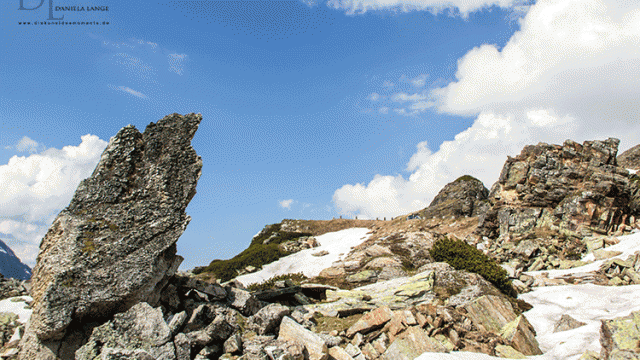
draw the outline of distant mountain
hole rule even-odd
[[[21,261],[9,247],[0,239],[0,272],[4,277],[13,278],[21,280],[26,280],[30,279],[32,273],[30,267],[21,262]]]

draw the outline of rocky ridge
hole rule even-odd
[[[7,244],[0,240],[0,274],[10,278],[14,278],[20,280],[27,280],[31,278],[32,272],[30,267],[23,263],[21,261]]]
[[[619,286],[636,283],[635,273],[640,267],[640,253],[626,260],[616,259],[608,247],[616,244],[616,236],[604,236],[591,228],[623,235],[636,227],[630,204],[629,178],[615,167],[615,151],[599,151],[618,144],[608,140],[602,144],[584,143],[590,149],[563,170],[593,166],[590,179],[576,178],[567,188],[585,189],[599,188],[594,179],[610,178],[625,191],[606,194],[613,200],[601,200],[595,205],[625,220],[609,227],[582,217],[575,229],[569,225],[577,216],[560,217],[551,229],[536,223],[528,228],[517,222],[528,217],[516,217],[502,235],[486,213],[534,208],[534,202],[523,205],[496,200],[505,190],[498,184],[493,187],[488,201],[483,198],[487,189],[471,179],[460,189],[460,180],[446,186],[438,200],[417,216],[366,222],[371,231],[370,238],[322,273],[320,277],[297,283],[287,280],[276,281],[270,288],[250,291],[234,279],[222,285],[213,279],[159,267],[146,267],[152,278],[161,280],[153,288],[158,290],[135,300],[104,318],[94,318],[92,324],[81,331],[69,332],[59,341],[61,350],[75,345],[75,352],[38,355],[42,359],[70,358],[85,359],[255,359],[266,360],[305,359],[370,360],[413,359],[424,352],[473,351],[506,358],[523,358],[541,353],[533,327],[523,312],[531,308],[527,303],[505,295],[479,275],[456,269],[445,263],[434,262],[429,253],[433,243],[444,237],[463,239],[481,249],[501,263],[521,293],[538,286],[560,285],[576,279],[545,279],[544,275],[531,276],[524,273],[538,267],[549,269],[582,265],[574,258],[588,251],[608,259],[589,281],[606,279],[602,284]],[[601,333],[602,354],[584,353],[584,359],[637,358],[636,337],[640,340],[640,319],[635,313],[628,317],[603,321]],[[307,232],[317,236],[325,232],[366,224],[362,221],[336,219],[323,222],[285,220],[279,225],[283,231]],[[579,321],[564,316],[555,326],[559,332],[583,326]],[[313,247],[313,237],[305,237],[286,244],[294,251]],[[174,114],[168,122],[180,124],[183,118]],[[183,191],[181,201],[190,200],[192,191]],[[26,335],[22,340],[23,350],[31,348]],[[96,193],[104,193],[103,184],[94,188]],[[585,228],[593,232],[590,236],[583,236]],[[548,168],[545,177],[556,176]],[[494,233],[481,233],[492,226]],[[614,161],[607,157],[603,153],[613,154]],[[107,225],[103,232],[115,231]],[[90,268],[81,272],[93,275]],[[532,157],[524,157],[527,166]],[[161,168],[171,167],[167,162]]]

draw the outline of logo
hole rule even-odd
[[[55,6],[54,8],[53,0],[49,0],[49,18],[46,20],[64,20],[64,14],[59,18],[54,18],[54,10],[57,11],[109,11],[108,6]],[[45,0],[40,0],[40,3],[36,6],[32,8],[27,8],[24,4],[24,0],[20,0],[20,6],[18,10],[36,10],[43,5]]]

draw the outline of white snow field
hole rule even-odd
[[[9,298],[0,300],[0,312],[7,312],[16,314],[19,318],[18,321],[24,324],[28,321],[31,315],[32,311],[31,309],[27,308],[27,303],[24,301],[32,301],[32,298],[28,296],[21,296],[17,297]]]
[[[600,320],[626,316],[632,312],[640,310],[640,285],[616,286],[599,286],[591,284],[581,284],[579,285],[570,285],[539,287],[528,293],[518,296],[534,307],[524,314],[536,330],[538,343],[544,354],[537,356],[529,356],[528,359],[549,360],[577,360],[585,351],[590,350],[599,353],[601,348],[599,331]],[[620,243],[604,249],[624,252],[614,257],[626,260],[628,256],[640,250],[640,233],[618,237]],[[415,360],[482,360],[499,358],[479,354],[463,352],[453,352],[446,355],[434,353],[424,353]],[[550,270],[526,273],[533,276],[545,272],[552,278],[573,274],[585,273],[596,270],[607,260],[600,260],[581,267],[564,270]],[[587,324],[572,330],[553,333],[554,326],[564,313]],[[582,260],[594,260],[593,254],[586,254]]]
[[[237,277],[236,279],[246,286],[255,283],[259,283],[272,277],[278,275],[301,272],[308,277],[313,277],[318,275],[320,271],[331,266],[334,262],[342,260],[350,252],[352,247],[359,245],[369,238],[369,234],[370,230],[366,228],[352,228],[334,232],[328,233],[315,237],[320,246],[310,249],[306,249],[282,258],[277,261],[270,264],[266,265],[259,271]],[[329,254],[322,256],[313,256],[312,254],[325,250]]]

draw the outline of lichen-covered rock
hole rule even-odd
[[[518,315],[511,304],[506,298],[500,296],[484,295],[465,305],[465,309],[468,316],[479,329],[486,331],[496,333],[500,333],[503,327],[516,319]]]
[[[487,210],[490,205],[487,199],[489,192],[480,180],[468,175],[465,175],[446,185],[440,191],[432,201],[428,207],[418,212],[417,215],[424,219],[439,217],[452,217],[477,216]]]
[[[419,327],[410,327],[397,338],[382,355],[382,360],[412,360],[425,352],[447,352],[447,350],[441,343],[427,335],[424,330]]]
[[[500,334],[502,336],[507,340],[510,341],[513,348],[525,355],[541,355],[542,352],[535,337],[536,333],[533,327],[523,315],[520,315],[514,320],[503,327]]]
[[[631,210],[631,190],[628,171],[615,163],[619,140],[611,138],[603,141],[586,141],[582,145],[567,139],[563,145],[552,145],[541,143],[534,146],[526,146],[516,158],[509,157],[503,168],[498,181],[492,186],[489,199],[492,203],[491,209],[481,216],[478,234],[492,238],[531,233],[538,229],[544,229],[560,233],[571,234],[582,237],[597,233],[615,232],[620,229],[620,225],[629,225]]]
[[[164,320],[162,312],[159,308],[154,309],[148,303],[138,303],[125,312],[115,315],[113,320],[94,328],[88,342],[76,351],[75,358],[79,360],[93,360],[99,356],[108,357],[118,353],[121,357],[132,356],[136,353],[144,352],[152,356],[151,358],[175,359],[175,347],[171,341],[172,335],[170,329]]]
[[[75,334],[79,327],[71,324],[99,322],[140,302],[157,303],[162,289],[177,269],[182,259],[176,255],[176,242],[190,221],[184,210],[196,192],[196,183],[201,173],[202,161],[190,144],[202,118],[200,114],[174,114],[150,124],[142,134],[134,126],[126,126],[111,139],[91,177],[81,182],[70,204],[57,217],[42,241],[32,280],[33,313],[30,326],[21,344],[20,359],[28,360],[43,357],[70,359],[81,344],[82,334]]]
[[[278,337],[279,340],[289,341],[303,346],[307,350],[309,360],[324,360],[328,359],[328,348],[326,342],[321,337],[302,326],[289,317],[284,317],[281,322]]]
[[[600,359],[605,360],[623,360],[631,360],[640,359],[640,312],[632,312],[630,315],[609,320],[601,320],[600,336],[601,350]]]

